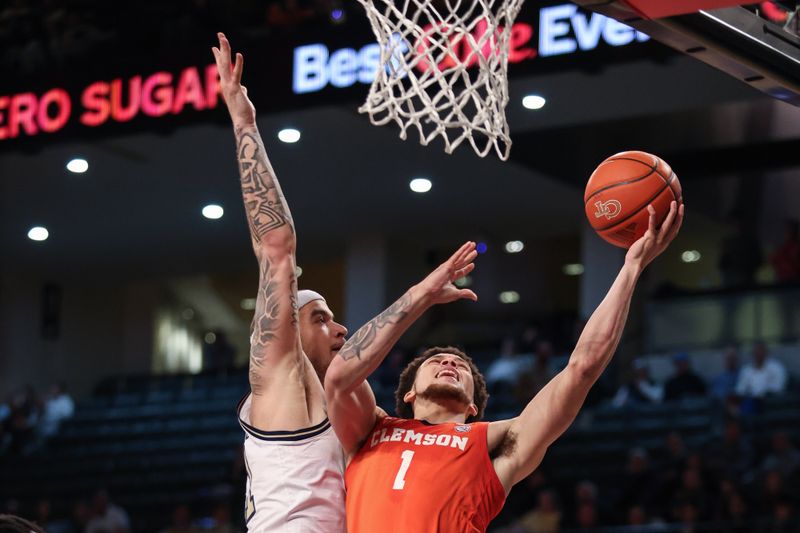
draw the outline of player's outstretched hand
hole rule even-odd
[[[676,201],[671,201],[670,210],[660,228],[656,228],[655,211],[652,206],[648,204],[649,220],[649,227],[645,234],[630,247],[626,255],[626,263],[634,264],[643,269],[667,248],[677,234],[682,224],[684,215],[684,204],[678,205]]]
[[[236,53],[235,64],[231,65],[231,50],[230,43],[222,32],[217,34],[219,41],[219,48],[211,47],[216,62],[219,75],[221,92],[235,126],[255,125],[255,107],[247,96],[247,88],[241,85],[241,81],[243,66],[243,57],[242,53]]]
[[[473,261],[477,257],[476,244],[470,241],[463,245],[446,261],[425,278],[417,287],[430,299],[433,304],[449,303],[461,299],[466,299],[477,301],[477,295],[469,289],[460,289],[453,284],[456,280],[469,274],[475,267]]]

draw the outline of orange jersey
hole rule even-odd
[[[448,423],[432,425],[422,421],[387,417],[379,421],[345,471],[346,501],[346,516],[348,533],[447,533],[484,532],[490,521],[500,512],[505,500],[505,491],[490,460],[487,443],[487,423],[458,424]]]

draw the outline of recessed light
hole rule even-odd
[[[296,266],[295,271],[296,276],[297,278],[301,277],[303,273],[303,269],[299,266]]]
[[[519,301],[520,297],[519,293],[515,291],[504,291],[499,294],[499,299],[502,303],[507,304],[516,303]]]
[[[205,334],[204,339],[206,343],[207,344],[213,344],[216,342],[217,338],[216,334],[213,332],[209,332]]]
[[[562,269],[563,273],[569,276],[578,276],[584,274],[584,268],[583,264],[579,263],[568,264],[564,265]]]
[[[246,310],[251,311],[255,309],[256,305],[256,298],[247,298],[240,301],[240,307],[244,310]]]
[[[524,97],[522,101],[522,105],[527,109],[533,110],[537,110],[543,108],[546,102],[545,98],[541,96],[532,94]]]
[[[432,187],[432,183],[429,179],[425,178],[415,178],[410,181],[409,185],[410,189],[414,192],[420,193],[424,193],[430,191]]]
[[[278,131],[278,136],[279,140],[285,143],[295,143],[299,141],[301,137],[301,133],[299,130],[292,128],[286,128]]]
[[[464,276],[464,277],[457,279],[454,283],[457,287],[461,288],[465,288],[471,286],[472,284],[472,278],[469,276]]]
[[[687,250],[681,253],[681,260],[685,263],[691,263],[699,261],[702,257],[699,251],[695,250]]]
[[[49,236],[48,230],[44,227],[39,226],[35,226],[30,229],[27,235],[29,239],[40,242],[46,240]]]
[[[68,162],[66,166],[67,170],[73,173],[85,173],[89,167],[88,163],[85,159],[79,158],[74,158]]]
[[[517,253],[521,252],[524,248],[524,242],[517,240],[513,241],[510,241],[505,244],[505,251],[508,253]]]
[[[487,244],[483,242],[478,242],[476,245],[476,250],[478,254],[483,254],[487,252],[488,248]]]
[[[202,215],[207,218],[214,220],[219,219],[224,215],[224,210],[221,206],[214,204],[210,204],[203,207],[202,211]]]

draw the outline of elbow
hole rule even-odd
[[[263,253],[271,257],[294,256],[296,251],[296,237],[294,231],[290,228],[286,226],[268,232],[259,239],[257,244],[258,248],[257,253]]]
[[[605,367],[605,358],[600,357],[601,353],[598,346],[597,351],[593,350],[588,350],[584,352],[576,352],[570,359],[568,366],[573,375],[583,382],[594,383],[601,375]]]
[[[345,385],[344,375],[338,360],[338,358],[334,358],[326,372],[324,382],[324,388],[327,400],[333,399],[336,395],[341,393]]]

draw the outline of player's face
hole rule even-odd
[[[413,390],[409,393],[417,397],[425,396],[426,391],[440,391],[435,395],[452,399],[461,397],[461,403],[465,404],[468,414],[477,414],[477,409],[473,403],[474,393],[474,380],[470,366],[465,360],[455,354],[443,353],[432,356],[424,361],[417,372]]]
[[[346,328],[334,320],[334,315],[323,300],[314,300],[301,308],[299,312],[300,331],[302,348],[319,374],[324,374],[333,358],[345,342]]]

